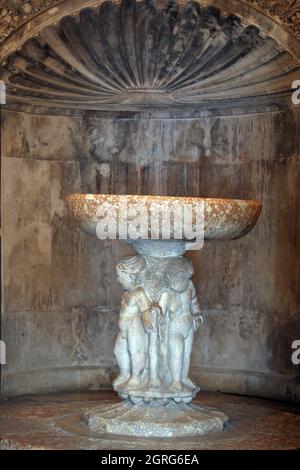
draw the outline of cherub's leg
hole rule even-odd
[[[114,382],[112,386],[118,386],[124,383],[129,379],[131,375],[131,371],[130,356],[128,350],[127,341],[122,335],[119,331],[115,345],[114,351],[120,371],[119,375]]]
[[[136,318],[136,321],[130,325],[128,333],[128,346],[131,359],[132,371],[132,375],[130,379],[127,384],[128,387],[134,387],[140,385],[141,381],[141,375],[145,367],[146,361],[146,355],[145,351],[146,347],[146,340],[145,336],[146,334],[141,320]]]
[[[171,379],[170,389],[176,391],[182,390],[182,386],[181,382],[183,362],[184,346],[184,339],[183,335],[172,330],[171,327],[169,337],[169,349],[168,353],[169,359],[169,367]]]
[[[192,326],[188,335],[185,340],[184,349],[183,367],[182,372],[182,380],[183,384],[189,387],[195,388],[196,386],[190,379],[188,376],[190,364],[190,360],[193,342],[194,336],[194,331]]]
[[[149,335],[150,344],[149,345],[150,367],[150,378],[149,385],[154,388],[158,388],[160,385],[160,381],[158,373],[158,336],[155,332],[150,332]]]

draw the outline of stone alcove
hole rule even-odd
[[[291,362],[291,343],[300,337],[299,315],[299,184],[299,107],[292,105],[291,88],[293,80],[299,79],[299,44],[296,31],[258,7],[259,2],[220,1],[190,2],[113,2],[66,0],[61,2],[47,2],[3,41],[1,76],[7,86],[7,103],[2,113],[3,231],[2,238],[3,288],[2,336],[7,344],[7,365],[2,368],[2,394],[6,397],[25,393],[110,387],[115,368],[113,349],[121,291],[114,273],[114,261],[129,249],[120,243],[100,242],[79,231],[67,215],[63,197],[72,192],[101,192],[255,198],[263,201],[264,209],[259,224],[248,237],[232,244],[208,245],[201,253],[190,253],[197,272],[195,280],[205,319],[205,324],[195,339],[191,374],[206,389],[299,400],[298,369]]]

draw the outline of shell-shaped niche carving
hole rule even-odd
[[[78,16],[65,16],[58,25],[45,28],[38,36],[26,42],[21,50],[11,55],[1,69],[1,78],[6,81],[9,102],[27,103],[37,105],[73,107],[89,109],[105,109],[106,105],[129,106],[158,106],[191,105],[214,101],[257,96],[289,91],[297,70],[297,65],[292,55],[281,49],[274,39],[264,36],[254,25],[244,25],[236,15],[224,15],[218,8],[202,6],[198,1],[182,3],[171,0],[161,3],[154,0],[123,0],[119,3],[106,1],[96,8],[83,9]]]

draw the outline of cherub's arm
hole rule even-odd
[[[145,292],[143,288],[139,287],[136,290],[137,297],[136,298],[138,305],[140,311],[143,312],[149,309],[151,305],[151,302],[149,298]]]
[[[138,287],[133,291],[134,295],[134,299],[137,310],[141,316],[144,326],[148,330],[156,332],[158,323],[159,323],[161,315],[161,309],[159,305],[155,303],[152,303],[145,291],[142,287]]]
[[[190,281],[189,286],[191,294],[191,306],[192,314],[195,315],[200,314],[200,305],[197,297],[195,288],[192,281]]]
[[[159,301],[159,305],[162,311],[163,316],[165,316],[167,314],[169,302],[167,301],[169,300],[168,296],[169,296],[167,291],[165,291],[161,296]]]
[[[192,281],[190,281],[190,285],[189,286],[191,294],[191,311],[194,318],[194,330],[196,331],[203,322],[203,318],[201,314],[200,305],[197,296],[195,288]]]

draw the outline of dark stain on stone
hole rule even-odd
[[[275,152],[276,158],[287,158],[296,155],[297,147],[297,142],[299,142],[299,130],[297,130],[297,122],[296,117],[293,111],[287,111],[289,112],[275,114],[274,121],[274,134]]]

